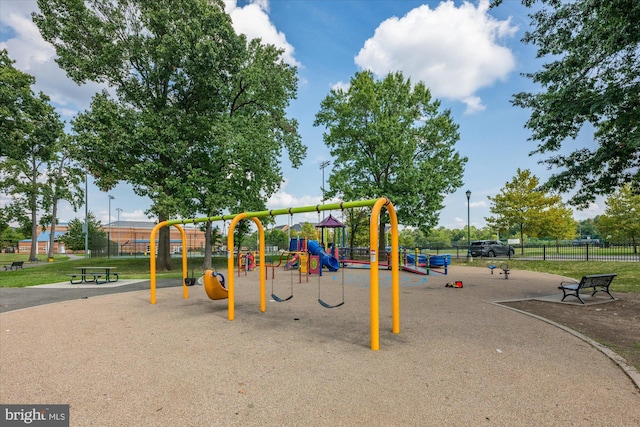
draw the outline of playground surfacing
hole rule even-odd
[[[448,276],[423,276],[401,273],[401,333],[391,334],[390,283],[382,270],[380,278],[380,351],[369,350],[369,304],[368,271],[345,270],[345,305],[329,310],[318,305],[318,277],[298,285],[295,275],[293,299],[284,303],[268,301],[267,313],[260,313],[257,272],[236,279],[235,321],[228,321],[226,301],[209,301],[201,287],[191,287],[189,299],[183,299],[181,287],[158,289],[157,305],[150,305],[148,290],[68,301],[0,314],[0,402],[5,403],[67,403],[71,405],[71,425],[121,426],[214,425],[602,425],[640,425],[640,394],[626,374],[601,352],[567,332],[539,320],[496,305],[492,301],[539,297],[557,293],[558,276],[518,271],[506,280],[479,268],[452,267]],[[322,298],[331,302],[342,298],[341,271],[322,276]],[[291,280],[289,273],[277,271],[274,286],[278,294],[288,294]],[[462,279],[464,289],[446,288],[445,283]],[[598,396],[597,404],[585,403],[584,396]],[[568,404],[576,399],[583,404]]]

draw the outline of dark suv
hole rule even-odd
[[[508,256],[513,255],[515,251],[514,247],[503,243],[499,241],[491,240],[481,240],[479,241],[472,241],[470,247],[471,255],[474,257],[485,257]]]

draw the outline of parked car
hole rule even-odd
[[[579,240],[574,240],[572,243],[573,246],[580,246],[589,245],[596,246],[600,246],[601,244],[599,239],[577,239]]]
[[[513,255],[515,251],[514,247],[506,244],[502,242],[494,240],[481,240],[479,241],[472,241],[470,247],[471,255],[474,257],[485,257],[508,256]]]

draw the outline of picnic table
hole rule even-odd
[[[79,267],[75,267],[76,270],[80,270],[80,272],[69,274],[71,284],[92,283],[99,284],[118,281],[119,277],[117,272],[114,271],[117,267],[101,266],[100,267],[94,266],[83,266]]]

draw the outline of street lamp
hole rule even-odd
[[[117,255],[120,256],[120,226],[119,222],[120,212],[122,212],[124,210],[120,208],[116,208],[117,214],[117,219],[118,233],[117,237],[118,249]]]
[[[471,262],[473,259],[471,253],[470,247],[471,243],[470,238],[470,201],[471,191],[467,190],[465,194],[467,198],[468,216],[467,229],[468,233],[467,240],[468,247],[467,256],[467,262]]]
[[[108,229],[108,233],[107,250],[108,258],[110,258],[110,243],[111,243],[110,239],[111,229],[111,200],[115,199],[112,195],[108,195],[109,204],[108,202],[109,210],[109,215],[108,222],[109,220]]]
[[[89,257],[89,222],[88,199],[88,174],[85,170],[85,221],[83,231],[85,234],[85,258]]]
[[[330,163],[330,161],[324,161],[320,164],[320,168],[322,171],[322,205],[324,205],[325,199],[325,186],[324,188],[325,181],[324,174],[324,170]],[[323,220],[324,218],[324,210],[323,212]]]

